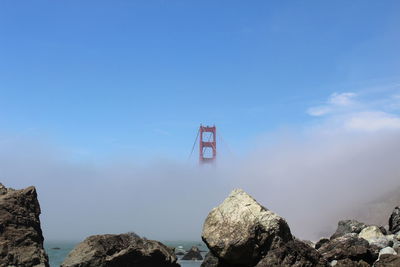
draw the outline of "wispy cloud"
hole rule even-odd
[[[357,94],[350,92],[346,92],[348,93],[333,93],[330,98],[328,102],[332,105],[341,106],[350,106],[354,104],[354,99],[357,95]]]
[[[396,113],[400,108],[400,94],[393,94],[388,95],[382,94],[363,92],[346,92],[342,93],[334,93],[330,95],[328,99],[323,105],[310,107],[307,111],[308,114],[312,116],[324,118],[331,129],[351,131],[363,131],[368,132],[384,130],[400,129],[400,116]]]
[[[325,104],[319,106],[311,107],[308,109],[307,113],[312,116],[321,116],[336,112],[345,108],[347,109],[352,107],[357,104],[356,103],[355,99],[357,96],[357,94],[352,92],[347,92],[343,93],[333,93],[326,102]]]

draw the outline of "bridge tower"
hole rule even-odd
[[[214,163],[216,159],[216,153],[217,155],[216,146],[216,127],[215,125],[211,126],[206,126],[200,125],[199,132],[199,160],[200,164],[205,163]]]

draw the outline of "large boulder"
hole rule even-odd
[[[389,220],[389,231],[393,233],[394,234],[400,231],[400,207],[395,207],[395,208],[392,213]]]
[[[323,267],[328,266],[328,263],[324,260],[319,252],[313,248],[306,244],[298,240],[293,240],[282,246],[275,249],[269,251],[267,255],[255,266],[258,267],[268,267],[272,266],[291,267],[289,266],[298,267]]]
[[[231,264],[254,266],[264,256],[271,250],[279,247],[293,239],[287,222],[281,217],[259,204],[250,196],[241,189],[236,189],[217,207],[212,210],[208,215],[203,226],[202,238],[212,253],[218,257]]]
[[[338,222],[338,226],[337,229],[330,239],[334,239],[338,237],[343,236],[350,233],[355,233],[357,234],[361,232],[367,225],[361,222],[359,222],[355,220],[342,220]]]
[[[43,243],[44,239],[42,233],[39,216],[41,212],[35,187],[31,187],[21,190],[16,190],[7,188],[0,184],[0,266],[49,267],[48,258],[43,247]]]
[[[112,235],[111,234],[90,236],[73,249],[62,264],[61,267],[126,267],[137,266],[150,267],[155,266],[178,267],[177,259],[173,252],[167,247],[158,241],[148,240],[131,233],[126,234]]]
[[[203,260],[203,258],[198,247],[194,246],[182,257],[182,260]]]
[[[379,248],[369,244],[367,240],[360,238],[355,234],[347,234],[345,235],[329,241],[331,242],[324,243],[318,250],[327,261],[330,262],[335,260],[338,261],[346,259],[356,262],[364,261],[371,265],[378,257]]]

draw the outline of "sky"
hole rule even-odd
[[[320,167],[328,164],[333,171],[345,156],[333,157],[336,145],[340,155],[355,156],[358,163],[341,169],[343,178],[360,177],[359,166],[373,162],[382,163],[369,172],[390,169],[385,189],[393,186],[394,177],[398,170],[393,160],[400,123],[400,1],[267,1],[217,1],[20,1],[2,0],[0,4],[0,151],[0,179],[7,185],[19,188],[32,184],[37,185],[43,212],[44,233],[53,239],[73,237],[77,239],[92,233],[140,229],[140,233],[164,239],[192,239],[198,236],[202,218],[234,188],[239,185],[267,201],[290,217],[290,212],[276,200],[264,196],[260,179],[284,178],[291,175],[278,168],[273,172],[271,150],[282,156],[276,166],[285,166],[303,151],[316,169],[297,168],[299,180],[307,174],[321,175]],[[188,159],[200,123],[218,126],[218,157],[226,159],[218,173],[206,174],[195,168],[197,153]],[[202,202],[192,220],[183,220],[178,230],[174,228],[174,219],[166,220],[167,230],[154,231],[160,223],[153,211],[176,217],[180,213],[161,207],[163,200],[171,206],[191,209],[189,202]],[[78,215],[93,217],[73,227],[65,219]],[[99,200],[115,218],[122,217],[125,223],[106,220],[109,214],[97,205]],[[141,219],[124,214],[129,207],[128,203],[138,203],[134,213]],[[258,172],[249,179],[245,173],[254,163]],[[380,151],[380,160],[372,159],[373,151]],[[362,143],[353,151],[351,146],[357,139]],[[365,157],[357,157],[354,151],[362,151]],[[61,234],[60,227],[71,231]],[[189,187],[198,189],[183,193]],[[299,214],[293,221],[302,221]]]

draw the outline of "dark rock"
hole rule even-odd
[[[75,247],[70,253],[61,266],[64,267],[128,267],[135,266],[148,267],[159,266],[178,267],[177,258],[169,248],[157,241],[148,240],[133,234],[126,234],[114,235],[108,234],[106,235],[97,235],[89,237]]]
[[[359,222],[355,220],[342,220],[338,222],[338,226],[336,232],[332,235],[330,239],[333,239],[342,236],[346,234],[352,233],[356,233],[356,234],[360,233],[362,229],[369,226],[361,222]]]
[[[342,259],[344,260],[340,260],[334,265],[332,266],[339,267],[370,267],[371,265],[362,260],[358,261],[353,261],[349,259]]]
[[[216,256],[211,253],[213,252],[208,252],[205,256],[204,260],[201,265],[201,267],[223,267],[223,266],[220,262],[220,261]]]
[[[315,248],[315,243],[309,240],[299,240],[299,241],[304,243],[313,248]]]
[[[318,251],[306,244],[298,240],[293,240],[278,248],[269,251],[267,255],[255,266],[258,267],[266,267],[275,266],[288,267],[292,266],[299,267],[311,267],[328,266],[328,264]]]
[[[58,247],[54,247],[51,249],[56,250],[60,250],[60,248]]]
[[[388,235],[389,234],[385,227],[383,226],[379,226],[380,231],[385,235]]]
[[[400,256],[398,255],[384,254],[382,255],[381,255],[379,259],[374,265],[374,267],[396,267],[400,266]]]
[[[319,249],[322,245],[330,241],[330,239],[326,238],[321,238],[315,245],[315,249]]]
[[[182,260],[203,260],[203,258],[198,247],[194,246],[183,256]]]
[[[39,216],[41,212],[35,187],[31,187],[21,190],[16,190],[7,188],[0,184],[0,266],[4,266],[45,267],[49,266],[48,261],[48,257],[43,247],[43,243],[44,239],[42,233]]]
[[[201,267],[246,267],[248,266],[239,265],[235,265],[227,263],[217,257],[210,251],[205,256],[204,260],[201,265]]]
[[[250,196],[242,190],[238,189],[233,191],[224,201],[222,204],[212,210],[207,217],[203,227],[202,238],[210,250],[214,255],[232,265],[236,264],[241,265],[254,266],[270,250],[281,246],[287,242],[293,239],[287,222],[281,217],[262,206],[258,203]]]
[[[379,248],[371,245],[366,240],[362,238],[358,238],[356,234],[348,234],[334,239],[329,242],[323,244],[318,250],[327,261],[330,262],[334,260],[340,260],[347,259],[358,262],[362,260],[370,264],[372,264],[378,257],[379,252]]]
[[[175,255],[180,256],[186,255],[185,254],[185,253],[181,251],[179,251],[175,253]]]
[[[395,208],[392,213],[389,220],[389,231],[394,234],[400,231],[400,207],[395,207]]]

